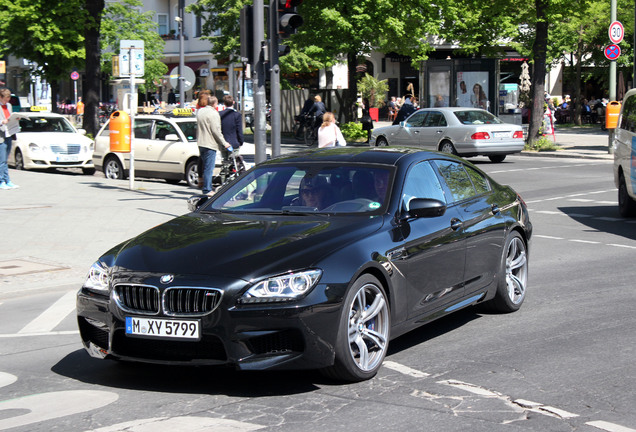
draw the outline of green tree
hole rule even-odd
[[[154,20],[155,11],[149,11],[141,14],[140,9],[143,5],[142,0],[118,0],[120,1],[107,3],[101,25],[101,45],[102,71],[112,75],[112,56],[119,54],[120,40],[144,40],[144,76],[145,84],[140,87],[141,91],[155,90],[154,81],[160,78],[168,72],[167,67],[162,61],[165,43],[157,31],[157,24]]]
[[[51,86],[52,111],[57,112],[56,102],[59,92],[59,80],[68,78],[72,70],[83,66],[85,56],[83,23],[86,19],[82,0],[69,0],[62,2],[53,2],[45,0],[0,0],[0,55],[10,54],[34,62],[37,66],[33,73],[45,79]]]

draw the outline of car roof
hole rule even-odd
[[[35,111],[31,112],[20,112],[18,113],[20,117],[51,117],[62,118],[66,118],[66,117],[60,114],[46,111]]]
[[[491,114],[493,114],[488,111],[480,108],[466,107],[433,107],[429,108],[422,108],[417,111],[444,111],[448,112],[465,111],[480,111],[487,112]]]
[[[448,154],[405,147],[394,148],[356,147],[336,147],[314,150],[308,150],[286,155],[267,161],[262,164],[299,163],[360,163],[373,164],[396,165],[401,161],[406,160],[406,161],[415,159],[419,160],[448,158]]]

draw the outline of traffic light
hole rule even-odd
[[[278,17],[277,21],[279,38],[287,38],[291,35],[296,33],[298,27],[300,27],[303,23],[303,18],[297,13],[296,9],[302,2],[302,0],[278,0]]]
[[[253,41],[254,37],[253,30],[253,7],[250,5],[245,5],[240,12],[240,42],[241,48],[240,53],[243,62],[253,64]]]

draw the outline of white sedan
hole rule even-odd
[[[418,110],[400,124],[374,129],[370,141],[370,146],[407,146],[427,148],[466,157],[481,155],[489,157],[492,162],[502,162],[508,154],[519,153],[525,146],[523,130],[520,125],[508,124],[487,111],[480,109],[455,107],[445,108],[427,108]]]
[[[8,158],[8,164],[18,170],[27,169],[76,168],[81,168],[84,174],[90,175],[94,174],[95,170],[92,159],[94,146],[92,140],[85,136],[86,132],[82,129],[76,129],[64,116],[52,113],[31,112],[13,114],[20,117],[20,132],[15,135],[17,139],[13,141],[13,146]]]

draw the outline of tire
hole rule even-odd
[[[103,171],[106,178],[111,179],[117,179],[121,180],[126,178],[123,166],[119,159],[115,156],[111,156],[106,159],[103,167]]]
[[[357,279],[348,291],[343,303],[335,349],[335,361],[333,366],[323,369],[323,374],[339,381],[357,382],[373,378],[381,366],[388,349],[390,333],[390,317],[389,304],[384,289],[376,278],[367,274]]]
[[[498,282],[496,296],[488,303],[494,311],[502,313],[508,313],[516,311],[520,308],[525,298],[527,285],[528,267],[528,260],[526,244],[518,232],[514,231],[509,234],[506,240],[505,247],[502,255],[501,266],[498,277]]]
[[[82,168],[82,173],[85,175],[94,175],[96,171],[96,169],[94,168]]]
[[[443,141],[440,146],[440,150],[441,152],[448,153],[454,155],[458,155],[458,154],[453,144],[449,141]]]
[[[198,182],[199,178],[198,169],[198,160],[192,160],[186,164],[185,177],[186,182],[190,187],[194,188],[198,188]]]
[[[24,170],[24,158],[22,153],[20,149],[16,149],[14,157],[15,167],[16,170]]]
[[[494,163],[500,163],[504,161],[506,157],[506,155],[492,155],[494,156],[489,156],[490,161]]]
[[[636,216],[636,201],[630,197],[628,191],[625,179],[623,174],[621,173],[619,177],[618,200],[618,204],[619,212],[621,216],[626,218]],[[16,167],[17,165],[17,154],[16,156]]]
[[[388,142],[385,137],[381,137],[383,136],[376,138],[376,144],[375,142],[376,147],[387,147],[389,146]]]
[[[310,127],[306,127],[303,134],[304,140],[305,145],[310,146],[313,144],[312,133],[312,128]]]

